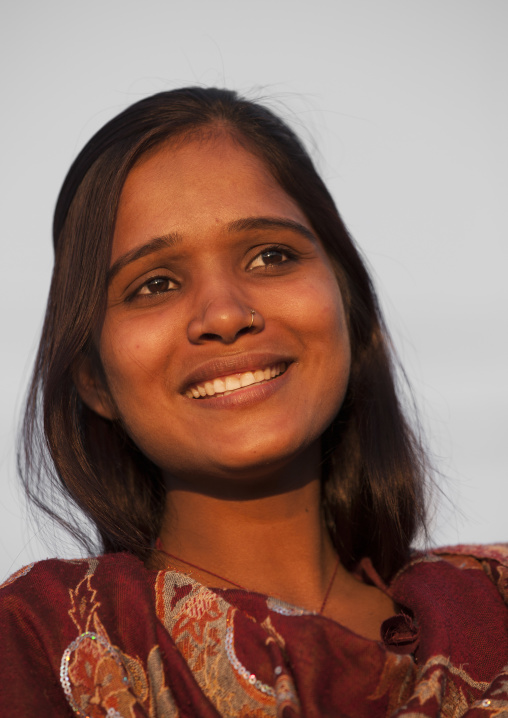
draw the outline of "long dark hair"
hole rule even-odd
[[[167,139],[220,128],[261,158],[285,192],[296,200],[320,238],[334,266],[344,299],[352,349],[352,367],[348,390],[340,412],[323,437],[323,510],[333,541],[344,564],[351,568],[362,556],[369,556],[382,576],[389,577],[404,563],[417,530],[425,527],[424,492],[427,464],[419,438],[406,420],[397,393],[393,354],[369,275],[331,197],[301,142],[284,122],[264,106],[242,98],[228,90],[194,87],[159,93],[134,104],[105,125],[87,144],[71,167],[58,198],[54,219],[55,265],[42,335],[27,401],[18,461],[29,498],[72,532],[91,551],[128,551],[145,560],[160,529],[165,493],[160,470],[140,452],[118,423],[102,419],[80,400],[73,377],[84,356],[101,372],[93,335],[101,325],[105,305],[106,279],[118,201],[127,173],[140,156]],[[83,511],[95,525],[99,540],[94,542],[62,506],[69,501]]]

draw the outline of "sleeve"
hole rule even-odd
[[[505,604],[508,605],[508,543],[499,543],[488,545],[462,545],[437,549],[432,552],[439,555],[446,560],[460,567],[466,567],[468,562],[476,562],[489,577],[496,587]]]
[[[48,626],[43,616],[39,615],[37,608],[39,601],[36,582],[31,581],[27,575],[32,567],[26,567],[10,578],[0,588],[0,634],[1,638],[0,659],[0,715],[12,718],[68,718],[74,715],[67,701],[59,680],[59,671],[50,646],[44,645],[48,632]]]

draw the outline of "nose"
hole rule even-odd
[[[231,344],[244,334],[257,333],[264,328],[264,320],[259,311],[249,305],[247,300],[239,297],[226,290],[201,302],[196,301],[194,307],[195,314],[188,325],[188,338],[192,343],[201,344],[210,341],[217,341],[227,344]]]

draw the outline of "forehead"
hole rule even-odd
[[[139,160],[128,175],[121,193],[116,222],[112,261],[116,255],[155,236],[175,231],[183,236],[205,233],[242,218],[260,216],[280,217],[300,222],[311,229],[309,222],[295,201],[284,192],[261,159],[227,135],[204,139],[197,138],[176,144],[167,143]]]

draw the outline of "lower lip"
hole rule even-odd
[[[193,402],[198,408],[213,409],[230,409],[249,406],[263,401],[269,398],[285,385],[293,364],[290,364],[284,373],[265,382],[252,385],[235,390],[228,394],[217,395],[210,397],[204,397],[199,399],[184,397],[187,401]]]

